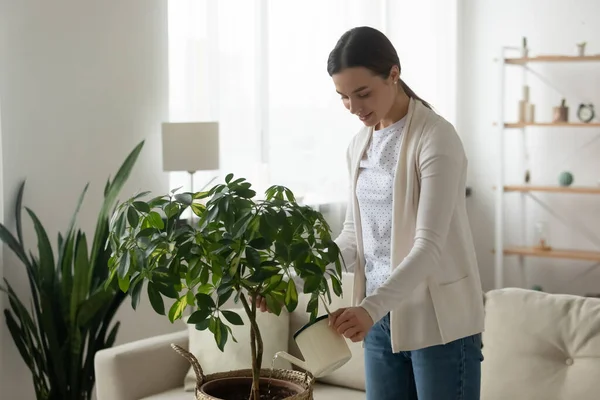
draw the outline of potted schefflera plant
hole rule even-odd
[[[297,202],[291,190],[282,186],[273,186],[267,189],[262,199],[256,198],[256,193],[244,178],[235,179],[230,173],[223,182],[204,192],[178,193],[176,189],[165,195],[144,200],[148,193],[141,193],[120,204],[111,219],[109,243],[111,250],[109,281],[118,280],[120,288],[139,300],[143,284],[147,283],[147,294],[153,309],[173,322],[184,317],[199,330],[208,329],[214,336],[216,346],[223,351],[232,334],[231,325],[243,324],[241,316],[224,307],[229,300],[242,304],[250,325],[251,364],[247,370],[231,371],[204,376],[194,356],[178,346],[173,347],[194,365],[197,375],[196,398],[231,400],[222,391],[224,386],[233,399],[312,399],[312,376],[298,371],[263,368],[263,340],[257,321],[257,297],[265,298],[270,311],[279,316],[284,307],[289,313],[297,308],[299,289],[311,295],[306,308],[312,322],[319,315],[319,303],[323,302],[325,310],[331,302],[331,292],[341,297],[342,260],[339,249],[331,237],[331,229],[321,213]],[[189,208],[197,218],[188,223],[181,214]],[[282,380],[288,380],[297,385],[277,385]],[[228,380],[215,385],[217,379]]]

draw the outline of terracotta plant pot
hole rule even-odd
[[[195,394],[196,400],[248,400],[252,383],[252,370],[248,369],[214,373],[205,375],[198,361],[194,355],[177,345],[172,343],[171,347],[190,362],[196,374],[196,385]],[[262,368],[260,383],[261,400],[313,400],[313,388],[315,377],[309,372],[302,372],[294,370]]]

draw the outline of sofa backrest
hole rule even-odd
[[[483,400],[528,399],[595,399],[600,397],[600,299],[562,294],[554,294],[515,288],[488,291],[485,296],[486,306],[485,331],[483,335],[482,396]]]
[[[319,381],[345,387],[361,390],[365,390],[364,367],[364,362],[362,342],[355,343],[347,341],[352,353],[352,359],[346,364],[339,369],[324,377],[318,379]],[[294,333],[309,321],[309,315],[306,311],[307,304],[310,298],[309,294],[300,294],[298,307],[290,315],[290,330],[288,350],[291,354],[303,360],[303,358],[293,338]],[[351,306],[353,283],[354,285],[354,276],[350,273],[343,273],[342,285],[343,295],[340,299],[332,293],[332,304],[327,306],[331,312],[339,308]],[[319,308],[322,314],[326,312],[321,302]]]

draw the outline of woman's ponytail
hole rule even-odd
[[[407,95],[408,97],[413,98],[422,102],[427,108],[432,109],[431,105],[427,102],[420,98],[402,79],[399,79],[399,83],[402,89]]]

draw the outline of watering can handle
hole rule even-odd
[[[299,359],[291,355],[284,351],[278,351],[275,356],[279,358],[281,358],[303,369],[309,373],[308,368],[306,362]]]
[[[174,350],[189,361],[193,368],[196,375],[196,393],[199,393],[200,389],[206,378],[200,365],[196,357],[191,353],[184,349],[178,345],[172,343],[171,346]]]

